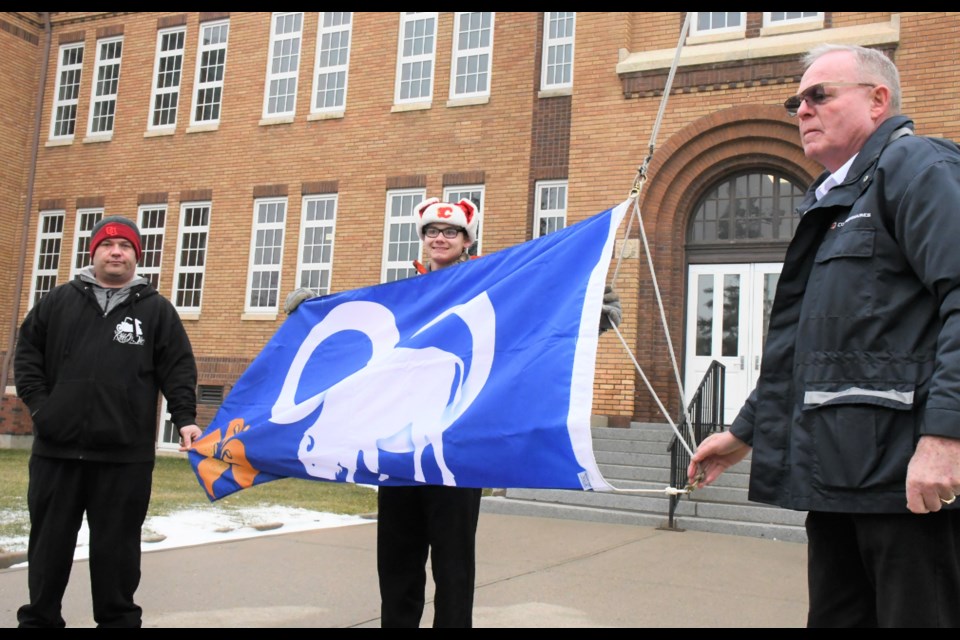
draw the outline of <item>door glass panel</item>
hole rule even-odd
[[[740,294],[740,276],[736,274],[725,274],[724,279],[724,297],[722,337],[722,357],[735,357],[739,355]]]
[[[770,317],[775,293],[779,278],[780,273],[769,273],[764,274],[762,322],[762,334],[761,347],[765,344],[767,336]]]
[[[702,274],[698,276],[697,295],[697,317],[696,340],[696,356],[710,356],[712,352],[713,296],[713,274]]]

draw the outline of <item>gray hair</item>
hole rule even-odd
[[[901,103],[901,93],[899,73],[895,65],[886,54],[878,50],[854,45],[824,44],[812,48],[803,58],[804,69],[808,68],[818,59],[826,54],[839,51],[849,52],[854,55],[861,81],[871,81],[887,86],[890,90],[890,115],[896,115],[900,113]]]

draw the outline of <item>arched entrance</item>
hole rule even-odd
[[[783,254],[799,220],[795,211],[803,197],[804,187],[777,170],[743,170],[718,180],[707,189],[694,209],[687,228],[687,254],[688,258],[685,335],[685,388],[692,393],[713,361],[720,361],[726,368],[725,382],[724,421],[730,423],[755,385]]]

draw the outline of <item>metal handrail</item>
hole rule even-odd
[[[686,422],[686,417],[682,418],[678,430],[686,438],[693,434],[694,442],[686,442],[693,451],[706,437],[715,432],[723,430],[725,379],[725,366],[714,359],[709,367],[688,406],[689,426]],[[678,436],[675,434],[667,448],[671,452],[670,485],[679,490],[688,484],[687,471],[690,460],[688,448],[680,445]],[[676,507],[683,493],[669,496],[669,512],[667,529],[675,529],[674,518]]]

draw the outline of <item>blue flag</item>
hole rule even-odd
[[[590,419],[602,297],[616,233],[629,203],[625,203],[549,235],[455,266],[400,281],[309,299],[292,313],[237,382],[189,456],[196,475],[212,501],[253,485],[285,477],[380,485],[430,484],[466,487],[612,490],[600,473],[593,455]]]

